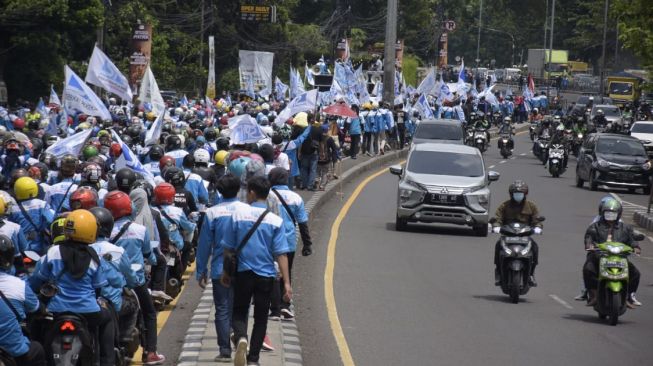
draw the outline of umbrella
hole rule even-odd
[[[334,115],[347,118],[356,118],[358,117],[357,113],[350,108],[344,104],[335,104],[325,108],[322,112],[329,115]]]

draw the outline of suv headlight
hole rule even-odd
[[[480,189],[475,191],[466,193],[464,195],[467,204],[473,211],[478,212],[484,212],[489,209],[490,197],[490,191],[487,189]]]
[[[645,170],[650,170],[652,166],[651,161],[648,161],[642,165],[642,168]]]
[[[420,204],[423,200],[426,193],[421,189],[417,183],[410,181],[406,181],[399,189],[399,194],[400,202],[401,206],[405,207],[410,208],[414,207]]]

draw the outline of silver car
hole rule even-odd
[[[464,144],[464,133],[462,125],[459,120],[441,119],[430,119],[428,120],[423,120],[418,123],[412,140],[414,144],[418,144],[431,142],[460,144]]]
[[[488,225],[490,201],[489,183],[499,179],[499,173],[492,171],[486,173],[483,159],[479,150],[473,147],[462,145],[431,143],[416,144],[411,148],[405,169],[398,165],[390,167],[390,172],[400,178],[398,186],[396,224],[396,230],[401,231],[406,230],[408,223],[413,222],[458,224],[471,227],[478,236],[486,236],[488,232]]]

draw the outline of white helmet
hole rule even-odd
[[[208,163],[210,159],[210,155],[208,151],[206,149],[200,148],[201,149],[196,149],[194,153],[193,154],[194,159],[196,163],[204,163],[208,164]]]

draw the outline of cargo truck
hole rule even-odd
[[[550,71],[549,68],[549,56],[550,50],[546,49],[528,49],[528,73],[537,78],[553,78],[564,75],[568,70],[568,51],[564,50],[553,50],[551,53],[551,60]]]
[[[632,103],[638,99],[639,99],[641,92],[641,87],[642,79],[632,74],[625,72],[620,72],[607,77],[607,95],[613,100],[615,104],[622,108],[623,108],[625,104]]]

